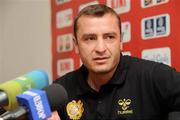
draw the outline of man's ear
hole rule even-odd
[[[120,44],[120,49],[122,52],[123,48],[123,43],[121,39]]]
[[[124,33],[122,31],[120,38],[120,49],[122,52],[123,48],[123,44],[122,40],[123,40]]]
[[[75,49],[75,53],[79,54],[78,44],[77,40],[73,35],[73,44]]]

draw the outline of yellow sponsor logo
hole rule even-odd
[[[133,114],[133,110],[128,108],[130,107],[132,101],[130,100],[132,99],[120,99],[118,102],[118,103],[121,108],[121,110],[118,110],[117,113],[120,114]]]

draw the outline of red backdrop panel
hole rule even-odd
[[[180,44],[180,33],[178,33],[178,26],[180,19],[178,11],[180,11],[180,0],[93,0],[51,0],[51,10],[52,15],[51,19],[52,31],[52,64],[53,78],[54,80],[58,77],[68,72],[78,68],[81,64],[79,56],[75,53],[73,45],[72,37],[73,33],[73,20],[76,15],[80,9],[89,4],[93,4],[98,3],[105,4],[111,7],[118,13],[121,18],[122,23],[123,39],[123,54],[126,54],[142,58],[164,63],[174,67],[180,72],[180,58],[179,54],[180,50],[179,46]]]

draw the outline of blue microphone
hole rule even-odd
[[[28,107],[28,112],[29,112],[28,116],[29,120],[45,120],[43,119],[47,118],[51,116],[51,111],[45,91],[34,89],[32,89],[27,91],[22,94],[17,95],[17,99],[20,106],[26,106],[27,109]]]

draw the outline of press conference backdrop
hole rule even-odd
[[[61,76],[68,72],[78,68],[82,63],[79,57],[75,52],[73,46],[72,33],[73,35],[73,20],[79,11],[84,7],[88,5],[93,4],[99,3],[104,4],[112,8],[118,13],[121,18],[122,22],[123,46],[123,54],[134,56],[141,58],[159,62],[175,67],[180,72],[180,55],[179,57],[180,49],[180,34],[178,30],[179,29],[178,24],[179,26],[180,17],[178,11],[180,11],[180,0],[51,0],[52,22],[52,43],[53,61],[52,65],[53,71],[53,80]]]

